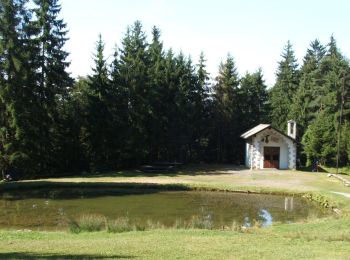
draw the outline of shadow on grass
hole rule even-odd
[[[314,171],[313,167],[311,166],[306,166],[302,167],[299,167],[298,170],[300,171],[313,173],[317,174],[318,173],[328,173],[328,171],[327,171],[323,168],[321,167],[323,166],[319,166],[317,171]]]
[[[0,186],[0,198],[8,200],[26,199],[33,198],[65,199],[84,198],[107,196],[118,196],[133,195],[150,194],[165,191],[189,191],[193,188],[182,184],[164,184],[142,183],[129,183],[107,182],[64,182],[42,181],[34,181],[30,182],[15,182],[5,183]]]
[[[237,172],[242,171],[248,169],[246,167],[237,165],[213,164],[200,164],[198,165],[189,165],[178,167],[177,169],[170,171],[148,172],[144,172],[138,169],[132,170],[116,171],[112,171],[101,173],[95,173],[87,174],[80,176],[74,176],[71,178],[78,178],[82,177],[86,178],[107,177],[150,177],[165,176],[169,177],[184,176],[212,175],[225,174],[232,174],[232,172]]]
[[[59,254],[44,254],[46,253],[41,254],[24,252],[11,252],[7,253],[0,253],[0,259],[130,259],[135,258],[135,256],[117,255],[108,256],[91,255]]]

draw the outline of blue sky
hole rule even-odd
[[[66,43],[66,48],[70,53],[69,59],[71,63],[70,70],[73,76],[85,75],[91,72],[92,58],[98,34],[101,33],[106,45],[105,53],[106,57],[112,55],[115,44],[119,44],[124,35],[127,26],[138,20],[142,22],[145,31],[149,34],[153,25],[160,27],[165,48],[172,47],[175,52],[182,51],[196,62],[201,51],[206,55],[208,70],[213,78],[217,73],[219,63],[226,58],[227,53],[231,53],[235,60],[239,72],[242,76],[246,71],[253,72],[262,67],[266,82],[270,87],[275,81],[275,73],[282,50],[288,40],[292,43],[297,57],[300,64],[311,41],[317,38],[324,44],[328,43],[331,33],[335,36],[339,48],[345,56],[350,57],[350,1],[346,0],[296,0],[292,1],[280,0],[211,0],[77,0],[61,0],[62,7],[61,16],[68,25],[70,40]]]

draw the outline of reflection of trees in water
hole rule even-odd
[[[0,213],[0,227],[26,228],[35,229],[45,229],[49,227],[54,228],[60,227],[65,224],[65,215],[63,209],[55,206],[51,206],[48,200],[43,199],[39,200],[1,200]]]
[[[116,196],[88,198],[84,192],[78,191],[75,195],[80,194],[85,200],[76,198],[52,200],[48,199],[16,199],[10,194],[6,194],[7,198],[0,200],[0,227],[45,228],[51,229],[57,227],[58,223],[64,223],[63,218],[72,217],[78,217],[82,214],[101,214],[107,218],[114,219],[127,216],[131,221],[144,222],[148,220],[161,223],[167,226],[173,226],[177,219],[188,222],[195,218],[204,225],[215,228],[230,227],[234,222],[240,225],[253,225],[260,222],[263,226],[269,225],[272,221],[287,222],[293,222],[303,218],[307,218],[309,214],[316,216],[320,216],[324,213],[313,204],[301,199],[281,196],[258,195],[252,194],[239,194],[219,192],[169,192],[127,196]],[[45,197],[60,197],[63,190],[58,191],[48,191]]]
[[[260,223],[264,226],[271,225],[273,221],[278,221],[284,223],[294,222],[306,218],[311,214],[312,215],[322,216],[325,212],[324,212],[314,204],[300,198],[269,195],[243,194],[233,194],[234,199],[229,196],[224,196],[227,194],[222,194],[222,196],[218,195],[218,196],[206,198],[206,203],[212,205],[216,205],[216,209],[212,214],[214,225],[219,226],[228,225],[234,221],[240,225],[249,226]]]
[[[285,200],[285,208],[284,206],[285,211],[293,211],[294,207],[294,198],[292,197],[286,197]]]

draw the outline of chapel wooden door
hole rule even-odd
[[[274,168],[279,169],[280,153],[280,147],[264,147],[264,168]]]

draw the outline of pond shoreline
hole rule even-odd
[[[334,214],[326,218],[310,218],[305,222],[290,224],[278,224],[265,228],[250,228],[243,230],[163,229],[156,229],[143,232],[133,231],[121,233],[109,233],[105,231],[74,234],[66,231],[40,231],[10,230],[0,229],[0,256],[8,259],[24,256],[30,259],[57,257],[83,259],[82,255],[103,258],[118,256],[133,258],[143,257],[149,259],[180,258],[192,258],[205,255],[213,259],[228,259],[234,256],[238,258],[258,258],[262,255],[271,259],[291,259],[306,257],[310,259],[322,257],[326,259],[347,259],[349,255],[350,234],[347,228],[350,224],[350,206],[349,199],[331,192],[344,192],[348,191],[338,181],[327,178],[327,174],[292,171],[255,172],[220,169],[213,169],[193,171],[150,177],[131,172],[117,172],[100,176],[48,179],[7,183],[0,183],[0,193],[12,190],[61,187],[74,188],[84,187],[139,188],[170,190],[185,190],[222,191],[244,193],[295,196],[304,196],[308,199],[317,202],[324,207],[340,210],[340,214]],[[157,245],[152,248],[148,245]]]
[[[288,190],[264,189],[258,187],[244,188],[227,188],[215,187],[215,185],[206,185],[195,183],[196,184],[176,183],[172,183],[168,184],[160,183],[128,182],[65,182],[36,180],[34,181],[29,181],[7,182],[0,183],[0,193],[8,191],[42,189],[53,188],[51,189],[60,188],[90,188],[88,189],[112,188],[132,190],[144,190],[167,191],[204,191],[241,193],[245,194],[280,195],[302,197],[318,203],[322,207],[331,209],[336,215],[340,215],[344,212],[339,207],[336,201],[332,200],[322,193],[315,191],[306,192],[298,191],[293,192]]]

